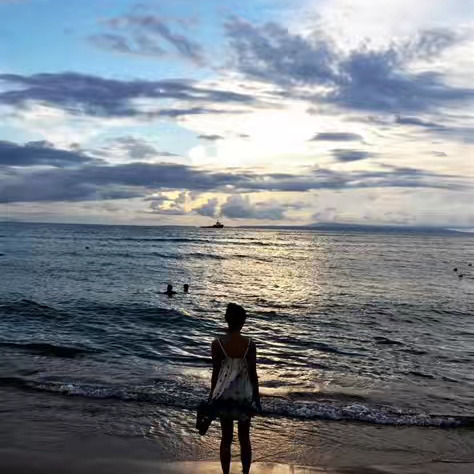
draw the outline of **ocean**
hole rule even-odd
[[[264,417],[257,437],[263,444],[266,432],[288,431],[289,426],[332,426],[399,427],[448,430],[457,440],[458,457],[471,452],[474,397],[474,266],[474,234],[454,233],[331,231],[308,229],[271,229],[113,226],[6,223],[0,224],[0,398],[4,415],[2,442],[12,443],[12,431],[20,430],[18,421],[41,431],[41,421],[66,420],[70,431],[87,429],[122,438],[166,439],[175,459],[196,457],[196,442],[202,454],[207,441],[197,440],[192,428],[195,406],[208,395],[210,380],[210,343],[225,330],[223,314],[228,302],[243,304],[249,315],[244,331],[256,341]],[[171,299],[163,293],[170,282],[177,292]],[[184,283],[191,285],[188,295],[181,291]]]

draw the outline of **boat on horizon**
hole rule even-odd
[[[224,228],[224,223],[223,225],[220,221],[216,221],[216,223],[210,226],[201,226],[201,228]]]

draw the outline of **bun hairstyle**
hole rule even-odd
[[[233,303],[229,303],[226,310],[225,319],[228,324],[230,331],[241,330],[246,320],[247,314],[244,308],[237,304]]]

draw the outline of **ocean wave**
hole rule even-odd
[[[403,345],[403,343],[399,341],[390,339],[386,337],[382,336],[375,336],[374,339],[376,343],[376,344],[385,345]]]
[[[135,259],[138,258],[146,258],[155,257],[163,259],[178,260],[183,260],[189,258],[215,259],[218,260],[226,260],[228,257],[214,254],[201,252],[183,253],[166,253],[154,251],[149,253],[144,251],[139,252],[132,250],[126,252],[106,251],[94,252],[92,257],[125,258]],[[65,256],[83,256],[83,253],[76,251],[62,253]]]
[[[250,259],[256,261],[265,262],[267,263],[272,262],[272,259],[268,258],[260,257],[254,255],[246,254],[232,254],[231,257],[237,259]]]
[[[214,243],[216,240],[208,239],[195,238],[177,237],[164,237],[162,238],[121,238],[115,240],[126,241],[130,241],[143,243],[163,242],[186,243]]]
[[[321,352],[331,353],[340,355],[344,355],[354,357],[365,357],[365,355],[360,353],[355,352],[351,352],[343,350],[337,348],[324,343],[318,342],[312,342],[311,345],[313,347],[317,350]]]
[[[222,260],[226,260],[227,257],[214,254],[205,253],[201,252],[185,253],[181,254],[177,253],[173,254],[166,254],[159,252],[153,252],[149,255],[151,256],[165,259],[180,260],[190,258],[209,259]],[[143,254],[143,256],[148,256],[147,254]]]
[[[414,355],[424,355],[428,354],[428,352],[424,350],[412,348],[407,348],[409,349],[399,349],[403,352]]]
[[[66,313],[51,306],[39,303],[33,300],[25,299],[21,299],[13,302],[5,302],[0,304],[0,313],[4,316],[15,316],[19,315],[26,316],[53,318],[62,317],[66,315]]]
[[[182,256],[178,254],[166,254],[158,252],[153,252],[148,256],[161,258],[163,259],[167,259],[178,260],[182,259]],[[144,255],[147,256],[149,255]]]
[[[346,402],[342,399],[319,401],[296,401],[286,398],[270,397],[262,396],[263,416],[295,418],[305,420],[321,420],[359,422],[381,425],[402,426],[436,427],[441,428],[474,427],[474,417],[458,415],[440,415],[425,413],[406,412],[383,406],[374,406],[356,401]],[[195,410],[201,400],[205,397],[205,393],[195,390],[179,391],[176,383],[162,380],[158,385],[142,386],[112,386],[108,387],[73,382],[69,383],[45,381],[33,381],[17,377],[0,377],[0,386],[13,387],[18,389],[40,391],[66,396],[81,397],[95,399],[112,399],[120,401],[131,402],[149,403],[181,409]]]
[[[115,304],[98,303],[91,301],[76,301],[73,307],[62,309],[27,299],[8,302],[0,302],[0,317],[14,322],[26,320],[36,322],[40,325],[46,320],[77,328],[81,331],[94,331],[96,328],[84,324],[89,320],[89,316],[93,314],[95,323],[108,324],[114,321],[120,324],[132,325],[132,330],[139,332],[144,337],[143,331],[139,328],[141,323],[150,326],[164,328],[171,326],[174,328],[179,327],[190,329],[197,328],[208,331],[214,329],[214,322],[192,317],[186,311],[165,307],[160,307],[158,300],[156,305],[150,305],[137,303]],[[157,296],[164,296],[161,292],[157,292]]]
[[[198,252],[193,252],[195,253],[191,253],[183,255],[183,258],[191,257],[192,258],[203,258],[219,260],[225,260],[228,258],[227,257],[219,255],[206,253]]]
[[[92,240],[103,241],[121,242],[148,243],[152,244],[155,243],[162,243],[201,244],[224,245],[244,245],[262,247],[292,247],[295,245],[291,242],[279,241],[263,241],[258,238],[231,239],[226,237],[218,236],[217,237],[210,239],[195,237],[173,237],[151,238],[103,238],[90,239]]]
[[[431,379],[435,379],[435,377],[433,375],[418,371],[409,371],[409,374],[414,376],[424,378]]]
[[[459,427],[474,426],[474,418],[467,416],[447,415],[441,416],[424,413],[407,413],[399,410],[395,410],[388,407],[373,407],[364,403],[350,403],[346,404],[334,403],[315,403],[311,402],[307,403],[301,402],[295,404],[285,402],[272,404],[265,406],[265,410],[270,414],[295,418],[306,419],[317,419],[337,421],[354,421],[382,425],[451,428]]]
[[[0,346],[21,350],[33,353],[37,355],[67,358],[72,358],[86,354],[86,353],[97,352],[96,350],[73,347],[56,345],[47,343],[24,343],[4,342],[0,342]]]
[[[174,329],[182,327],[188,330],[198,329],[204,331],[210,331],[215,328],[215,324],[212,320],[208,320],[194,317],[183,309],[178,309],[158,306],[159,300],[156,305],[149,305],[136,303],[120,304],[104,304],[89,301],[85,302],[77,302],[74,309],[75,314],[93,314],[96,322],[106,322],[108,325],[112,320],[119,323],[132,324],[131,329],[140,335],[144,344],[147,332],[143,330],[142,324],[163,329],[172,326]],[[168,300],[164,293],[157,292],[157,296]]]

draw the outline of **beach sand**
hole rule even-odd
[[[11,450],[0,450],[0,472],[7,474],[49,474],[53,473],[82,474],[222,474],[219,461],[197,461],[165,462],[146,460],[126,459],[122,454],[117,453],[116,457],[71,457],[50,453],[22,452]],[[472,464],[455,464],[431,463],[423,465],[408,466],[404,465],[396,466],[385,465],[332,468],[267,462],[257,462],[252,464],[251,473],[256,474],[472,474]],[[231,474],[241,473],[240,462],[232,462]]]
[[[219,461],[192,461],[163,463],[156,461],[125,460],[119,457],[113,459],[105,458],[80,459],[57,456],[47,456],[36,453],[23,453],[0,450],[1,459],[0,464],[1,472],[7,474],[44,474],[48,473],[89,474],[221,474],[222,472]],[[337,471],[321,468],[300,466],[276,463],[254,463],[251,470],[252,474],[336,474]],[[237,462],[232,465],[232,474],[241,473],[241,466]]]
[[[95,400],[38,393],[0,390],[2,404],[0,424],[0,473],[4,474],[192,474],[220,474],[218,454],[220,436],[218,423],[213,423],[207,435],[200,438],[194,427],[194,413],[186,410],[175,410],[150,404],[125,403],[112,400]],[[472,474],[474,467],[474,432],[469,429],[442,430],[433,428],[397,427],[355,423],[282,419],[258,417],[253,422],[252,437],[255,462],[252,466],[251,474],[321,473],[334,474]],[[233,445],[232,473],[241,472],[238,444],[236,439]],[[134,426],[128,423],[133,414]]]

